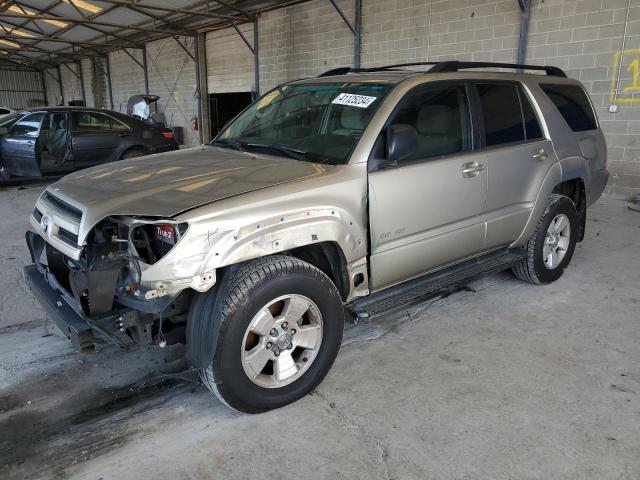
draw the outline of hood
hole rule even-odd
[[[52,193],[89,212],[91,217],[98,219],[110,215],[124,215],[170,217],[190,209],[232,196],[315,175],[331,167],[284,158],[247,153],[219,147],[202,146],[152,156],[116,162],[76,172],[65,177],[48,188]]]

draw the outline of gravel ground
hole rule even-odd
[[[104,344],[95,354],[75,355],[34,302],[23,282],[21,268],[28,258],[23,238],[29,214],[42,187],[0,189],[3,225],[0,240],[0,479],[96,479],[235,479],[303,476],[308,479],[607,479],[628,480],[640,478],[640,309],[638,303],[640,276],[640,213],[629,211],[621,201],[601,200],[589,212],[586,241],[578,246],[572,265],[558,283],[540,288],[517,281],[508,273],[495,274],[443,299],[429,302],[398,314],[347,328],[345,343],[329,376],[313,394],[286,408],[256,416],[235,414],[217,402],[191,375],[173,375],[185,367],[180,346],[166,348],[140,347],[125,352]]]

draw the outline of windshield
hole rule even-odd
[[[285,85],[272,90],[250,106],[216,137],[212,144],[241,150],[262,151],[318,163],[341,164],[346,163],[362,134],[391,86],[386,84],[366,83],[323,84]]]
[[[12,113],[14,114],[7,115],[1,118],[0,119],[0,127],[4,127],[7,128],[11,127],[17,120],[25,115],[25,113]]]

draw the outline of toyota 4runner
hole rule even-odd
[[[121,345],[134,341],[145,344],[186,341],[188,361],[199,370],[203,382],[222,402],[242,412],[261,412],[296,401],[322,382],[338,353],[346,314],[360,319],[389,312],[457,288],[477,276],[510,268],[518,278],[539,285],[558,280],[584,235],[586,208],[601,196],[608,178],[605,140],[585,89],[557,68],[504,64],[439,62],[426,71],[407,70],[412,64],[366,69],[335,69],[315,78],[282,84],[257,100],[229,124],[209,145],[108,164],[71,174],[48,187],[34,205],[27,240],[33,263],[25,268],[26,280],[44,309],[79,351],[93,349],[95,334]],[[529,70],[533,73],[506,73],[505,69]]]

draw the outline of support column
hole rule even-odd
[[[194,40],[197,90],[196,95],[200,141],[202,143],[208,143],[211,139],[211,131],[209,105],[207,66],[206,51],[206,34],[201,32],[197,34]]]
[[[517,64],[525,64],[526,60],[526,49],[528,37],[529,21],[530,14],[531,0],[518,0],[518,4],[521,12],[520,19],[520,28],[518,48],[518,55]]]
[[[61,102],[62,105],[65,105],[65,101],[64,96],[63,87],[61,75],[61,69],[60,65],[57,65],[58,81],[60,94]]]
[[[145,93],[148,95],[149,93],[149,86],[148,73],[147,58],[146,43],[142,48],[142,54],[143,58],[142,61],[142,65],[144,76]]]
[[[260,79],[259,56],[259,39],[258,20],[257,16],[254,21],[254,25],[253,33],[254,38],[253,43],[254,65],[254,75],[255,93],[257,99],[260,95]]]
[[[361,0],[355,0],[355,19],[354,51],[354,68],[358,70],[361,66],[361,38],[362,10],[361,12],[362,5]]]
[[[87,106],[86,97],[85,87],[84,76],[81,61],[77,61],[76,64],[78,71],[78,78],[80,82],[81,90],[82,94],[82,98],[85,106]]]
[[[111,75],[110,60],[108,53],[105,57],[106,68],[107,80],[109,99],[110,107],[112,111],[114,108],[112,85]]]
[[[44,106],[48,106],[47,94],[45,78],[45,72],[42,70],[40,70],[43,96],[43,101]]]

